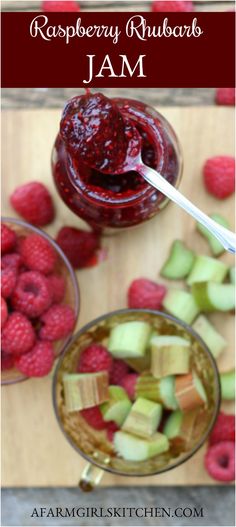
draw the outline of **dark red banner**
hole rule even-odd
[[[101,13],[57,13],[7,12],[2,14],[2,87],[9,87],[138,87],[234,87],[235,71],[235,61],[234,42],[235,36],[234,13],[131,13],[125,12]]]

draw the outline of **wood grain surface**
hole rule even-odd
[[[51,377],[38,380],[31,380],[11,386],[3,387],[2,392],[3,451],[2,462],[2,485],[9,487],[26,487],[75,486],[85,463],[67,442],[58,427],[53,411],[51,396]],[[206,242],[195,231],[194,221],[174,204],[170,205],[157,217],[136,229],[103,240],[103,244],[108,248],[108,259],[97,267],[77,272],[81,293],[81,310],[77,327],[105,312],[126,306],[126,287],[134,278],[145,276],[157,281],[159,270],[168,253],[171,242],[176,238],[183,238],[189,246],[199,253],[209,254]],[[40,180],[46,183],[54,196],[57,209],[57,217],[54,224],[46,230],[52,235],[64,224],[78,226],[82,224],[57,197],[50,173],[50,155],[60,116],[60,110],[40,110],[3,111],[3,128],[2,140],[3,214],[15,216],[9,205],[8,196],[15,186],[29,180]],[[175,128],[183,148],[185,168],[180,190],[208,213],[216,211],[228,217],[233,228],[234,198],[219,202],[207,195],[202,185],[201,170],[204,160],[210,156],[220,154],[234,154],[234,109],[225,107],[171,108],[164,107],[163,113]],[[124,478],[105,474],[102,485],[166,485],[215,484],[203,469],[204,447],[192,459],[178,468],[157,477],[137,478]],[[227,370],[234,365],[234,319],[232,315],[217,314],[212,316],[219,330],[226,338],[229,344],[226,351],[219,360],[220,370]],[[232,256],[226,253],[221,259],[232,264]],[[224,407],[229,413],[232,409],[232,405],[228,403]]]
[[[1,93],[2,97],[1,101],[3,109],[24,108],[62,108],[66,100],[80,93],[84,93],[84,88],[78,88],[3,88]],[[140,100],[147,99],[152,106],[184,106],[207,105],[214,104],[216,90],[213,88],[143,88],[135,87],[135,98]],[[110,97],[123,97],[134,98],[134,88],[107,88],[102,90],[104,94]]]

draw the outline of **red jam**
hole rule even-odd
[[[92,94],[88,93],[80,97],[74,97],[66,106],[63,113],[60,125],[60,130],[61,136],[71,156],[89,167],[102,172],[107,171],[111,172],[116,170],[117,166],[122,165],[125,160],[128,145],[128,141],[126,135],[126,123],[116,104],[110,99],[99,93]]]
[[[136,127],[142,139],[142,159],[145,164],[159,171],[171,184],[176,185],[181,174],[181,162],[178,144],[174,131],[166,120],[152,108],[138,101],[123,99],[108,99],[98,94],[92,97],[88,95],[73,98],[66,106],[61,121],[61,127],[54,146],[52,164],[53,175],[59,194],[71,210],[97,230],[123,228],[136,225],[148,219],[158,213],[167,202],[166,197],[152,187],[135,171],[129,171],[123,174],[104,173],[107,169],[117,171],[117,166],[122,164],[127,151],[127,139],[129,135],[129,128]]]

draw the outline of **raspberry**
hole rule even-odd
[[[10,314],[6,322],[2,331],[2,347],[5,353],[11,353],[16,355],[20,355],[27,352],[33,347],[35,340],[35,333],[30,321],[22,314],[17,312],[13,312],[15,313]]]
[[[227,482],[235,480],[235,446],[234,442],[230,441],[222,441],[210,447],[209,447],[205,455],[204,461],[205,467],[210,476],[214,479],[218,481],[223,481]]]
[[[115,432],[117,432],[119,429],[115,422],[111,421],[109,422],[107,422],[107,424],[106,431],[108,440],[111,442],[113,441],[113,439]]]
[[[11,354],[6,354],[2,349],[1,352],[1,371],[8,370],[14,367],[14,356]]]
[[[220,105],[225,105],[234,106],[235,104],[235,88],[219,88],[216,90],[216,94],[215,99],[217,104]]]
[[[16,235],[14,231],[6,225],[5,224],[1,224],[1,253],[4,254],[13,250],[16,243]]]
[[[85,231],[71,227],[62,227],[58,233],[56,240],[58,244],[64,252],[71,264],[75,269],[84,267],[89,266],[91,258],[93,258],[100,246],[100,238],[98,234],[91,232]]]
[[[42,341],[38,341],[30,351],[17,359],[15,364],[19,371],[28,377],[41,377],[47,375],[51,371],[54,361],[55,356],[54,355],[53,347],[51,343]]]
[[[136,373],[129,373],[131,374],[127,374],[123,379],[120,384],[126,391],[130,399],[133,400],[135,399],[135,389],[137,381],[139,375]]]
[[[152,4],[152,11],[155,12],[190,12],[194,11],[194,6],[192,1],[184,0],[159,0],[154,0]]]
[[[112,365],[110,373],[110,384],[114,385],[118,384],[119,385],[124,377],[129,371],[129,366],[121,359],[114,359]]]
[[[42,10],[45,12],[77,12],[80,10],[78,5],[76,1],[72,0],[59,0],[55,1],[49,0],[43,0],[42,3]]]
[[[6,267],[7,268],[2,268],[1,273],[1,296],[5,298],[9,298],[11,295],[15,287],[17,278],[17,274],[15,269],[14,268]]]
[[[47,309],[48,309],[52,301],[52,297],[50,289],[48,285],[48,281],[46,277],[40,273],[35,271],[29,271],[21,274],[17,281],[16,287],[12,295],[11,301],[13,308],[17,311],[21,312],[30,318],[34,318],[39,316]]]
[[[3,327],[8,317],[8,310],[7,305],[5,299],[1,297],[1,327]]]
[[[2,266],[3,268],[7,268],[8,267],[13,268],[18,272],[22,264],[22,260],[21,256],[17,253],[9,253],[11,254],[7,254],[2,257]]]
[[[110,372],[112,365],[112,357],[108,351],[103,345],[94,343],[89,346],[82,351],[79,361],[78,367],[78,371],[82,373],[91,373],[101,371],[106,371]]]
[[[10,201],[12,206],[18,214],[24,218],[28,222],[39,227],[47,225],[53,221],[55,214],[51,195],[50,195],[48,190],[42,183],[36,182],[31,182],[17,187],[10,197]]]
[[[64,277],[60,275],[54,274],[47,276],[48,281],[48,285],[52,296],[52,302],[55,303],[59,303],[64,299],[66,288],[66,283]]]
[[[74,311],[70,306],[64,305],[54,305],[47,311],[42,315],[41,320],[43,324],[42,328],[40,330],[40,338],[51,341],[55,341],[64,338],[69,335],[72,331],[74,327],[75,323],[75,315]]]
[[[210,445],[223,441],[235,441],[235,417],[234,415],[224,414],[222,411],[218,416],[214,427],[213,430],[210,435],[209,440]]]
[[[133,281],[130,286],[128,292],[128,307],[131,308],[161,309],[163,300],[167,290],[164,285],[160,285],[148,279],[140,278]]]
[[[48,274],[52,272],[56,263],[57,257],[55,251],[48,240],[37,234],[31,234],[21,241],[20,247],[21,255],[24,263],[30,270],[42,272],[44,274]]]
[[[89,425],[97,430],[102,430],[106,428],[107,424],[103,419],[103,417],[100,409],[98,406],[94,406],[94,407],[82,410],[80,412],[83,417],[87,422]]]
[[[235,158],[228,156],[216,156],[207,160],[203,168],[203,177],[205,186],[207,191],[212,195],[219,199],[224,199],[231,195],[234,191],[235,187]]]

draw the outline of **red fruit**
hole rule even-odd
[[[8,310],[7,305],[5,299],[1,297],[1,327],[3,327],[8,317]]]
[[[15,310],[21,312],[30,318],[34,318],[39,316],[48,309],[52,302],[52,295],[49,287],[47,278],[41,273],[34,271],[29,271],[20,274],[14,291],[13,292],[11,300],[12,305]]]
[[[64,299],[66,288],[66,282],[63,276],[62,275],[52,274],[47,277],[48,283],[49,288],[52,296],[52,302],[55,303],[59,303]]]
[[[41,236],[33,233],[29,235],[21,242],[20,246],[20,250],[23,262],[30,270],[42,272],[44,274],[48,274],[52,272],[56,263],[57,257],[56,253],[50,242]]]
[[[120,384],[125,375],[129,372],[129,366],[121,359],[114,359],[112,365],[110,373],[110,384],[114,385],[119,384]]]
[[[6,354],[2,349],[1,352],[1,371],[8,370],[14,367],[14,356],[11,354]]]
[[[225,105],[234,106],[235,104],[235,88],[218,88],[216,91],[216,95],[215,99],[217,104],[220,105]]]
[[[14,312],[8,316],[7,320],[2,331],[2,348],[5,353],[9,354],[20,355],[27,352],[33,347],[35,340],[35,333],[31,323],[22,313]]]
[[[15,287],[17,278],[17,274],[15,269],[14,268],[6,267],[7,268],[2,268],[1,273],[1,296],[4,298],[9,298],[11,295]]]
[[[13,250],[16,243],[16,235],[14,231],[6,225],[2,223],[1,226],[1,253],[4,254]]]
[[[55,1],[49,0],[43,0],[42,3],[42,10],[45,12],[77,12],[80,10],[78,5],[76,1],[72,0],[59,0]]]
[[[167,291],[167,288],[163,285],[158,284],[148,279],[140,278],[133,281],[130,286],[128,292],[128,307],[131,308],[158,309],[162,309],[162,302]]]
[[[210,445],[223,441],[235,441],[235,417],[234,415],[224,414],[222,411],[218,416],[215,424],[213,430],[210,435],[209,440]]]
[[[205,186],[207,191],[214,196],[219,199],[224,199],[231,195],[234,191],[235,187],[235,158],[228,156],[216,156],[207,160],[203,168],[203,177]]]
[[[59,340],[68,336],[72,331],[74,327],[75,323],[75,315],[74,311],[70,306],[66,305],[53,305],[49,310],[44,313],[41,318],[42,326],[39,333],[41,339],[50,341],[54,341]]]
[[[103,417],[100,409],[98,406],[94,406],[94,407],[82,410],[80,412],[83,417],[87,422],[89,425],[97,430],[102,430],[106,428],[107,424],[103,419]]]
[[[108,440],[111,442],[113,441],[113,439],[115,432],[117,432],[119,429],[116,423],[112,421],[108,422],[107,423],[106,431]]]
[[[209,475],[214,479],[218,481],[229,482],[235,480],[235,445],[233,441],[222,441],[208,448],[207,452],[206,452],[204,461],[205,467]]]
[[[152,4],[152,11],[155,12],[190,12],[194,11],[194,6],[192,1],[178,0],[165,0],[161,1],[157,0],[154,0]]]
[[[71,227],[62,227],[58,233],[56,240],[58,244],[64,252],[67,257],[72,265],[75,269],[80,268],[86,267],[90,265],[90,261],[95,255],[100,246],[100,239],[99,235],[93,232],[85,231]]]
[[[120,384],[126,391],[130,399],[133,400],[135,399],[135,389],[137,381],[137,380],[139,376],[137,373],[129,373],[131,374],[127,374],[123,379]]]
[[[9,253],[11,254],[7,254],[2,257],[2,268],[6,268],[8,267],[13,268],[18,272],[22,264],[22,260],[21,256],[17,253]]]
[[[79,361],[77,371],[81,373],[91,373],[101,371],[106,371],[110,372],[112,367],[112,357],[108,351],[103,345],[94,343],[90,345],[82,351]]]
[[[55,358],[52,344],[48,342],[38,341],[30,351],[17,359],[15,364],[19,371],[28,377],[41,377],[47,375],[51,371]]]
[[[55,214],[52,198],[47,188],[42,183],[36,182],[31,182],[17,187],[10,197],[10,201],[12,206],[18,214],[22,216],[27,222],[37,226],[45,226],[53,221]]]

